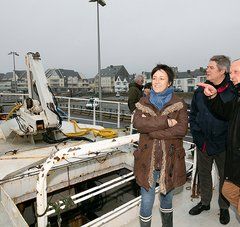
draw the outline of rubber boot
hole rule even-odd
[[[151,215],[150,217],[144,218],[145,217],[140,217],[140,226],[143,227],[151,227]]]
[[[165,213],[161,212],[162,223],[162,227],[173,227],[173,212]]]

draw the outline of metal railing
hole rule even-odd
[[[118,147],[135,142],[139,140],[139,134],[132,135],[120,137],[113,139],[109,139],[93,143],[85,144],[68,148],[65,148],[58,151],[53,155],[46,160],[41,169],[38,177],[36,189],[37,193],[37,203],[38,225],[40,227],[47,226],[47,222],[48,218],[47,213],[47,176],[50,169],[57,163],[64,159],[67,159],[75,157],[84,159],[85,158],[89,158],[98,156],[99,154],[103,154],[109,152],[109,149]]]
[[[0,102],[15,102],[19,100],[13,97],[20,97],[20,99],[21,101],[25,99],[24,98],[25,96],[29,96],[29,94],[25,93],[0,93]]]
[[[53,166],[61,160],[75,157],[84,159],[87,158],[95,157],[100,154],[103,154],[109,152],[109,149],[119,147],[131,143],[135,142],[139,140],[139,134],[132,134],[134,135],[125,136],[113,139],[105,140],[93,143],[85,144],[69,148],[65,148],[60,150],[56,152],[53,156],[49,157],[43,165],[39,173],[36,190],[37,190],[37,203],[38,225],[40,227],[47,226],[48,216],[56,212],[52,207],[48,207],[47,202],[47,177],[48,173]],[[103,192],[111,189],[134,179],[133,173],[130,173],[112,180],[104,184],[93,188],[75,195],[71,196],[71,198],[75,204],[76,204],[92,197]],[[190,160],[186,160],[193,166],[193,175],[196,168],[196,163]],[[61,200],[60,203],[60,208],[64,209],[65,206]],[[196,148],[192,148],[186,152],[196,151]],[[116,214],[112,211],[113,218]],[[193,143],[183,141],[188,144],[192,144]],[[115,209],[116,212],[120,212],[119,209]],[[107,219],[111,218],[108,215]]]
[[[131,115],[130,113],[126,102],[122,102],[103,100],[97,100],[93,99],[92,108],[87,108],[86,105],[89,100],[89,99],[84,98],[80,98],[66,97],[56,96],[57,99],[59,104],[59,107],[63,110],[67,112],[67,119],[70,120],[72,119],[82,121],[91,121],[91,124],[95,125],[98,124],[102,125],[107,124],[112,126],[110,127],[114,127],[120,128],[121,126],[121,120],[125,119],[129,124],[130,123]],[[100,112],[105,120],[100,121],[97,118],[100,114]],[[79,117],[77,116],[81,114],[88,114],[88,118]],[[96,102],[101,103],[101,112],[98,108]],[[111,121],[106,119],[108,119],[111,118]]]
[[[126,102],[111,101],[105,100],[97,100],[98,103],[101,103],[101,111],[97,107],[95,98],[93,102],[92,108],[88,109],[86,105],[90,98],[78,98],[70,97],[56,96],[57,102],[58,100],[58,105],[62,110],[66,112],[66,116],[61,116],[69,120],[76,120],[84,123],[89,122],[89,124],[97,125],[96,124],[104,126],[121,128],[123,125],[123,121],[130,124],[131,115]],[[0,103],[5,106],[8,106],[12,104],[20,101],[21,103],[24,99],[24,97],[29,96],[29,94],[15,93],[0,93]],[[101,112],[102,115],[104,120],[100,121],[98,118]],[[8,112],[5,109],[4,112]]]

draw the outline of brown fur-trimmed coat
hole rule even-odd
[[[140,134],[139,145],[138,149],[134,153],[134,173],[138,184],[148,190],[152,186],[153,180],[153,171],[156,165],[155,160],[156,152],[161,152],[160,168],[161,172],[160,177],[158,181],[160,185],[160,192],[164,194],[171,190],[184,184],[186,181],[185,152],[183,145],[183,137],[187,134],[188,121],[186,105],[183,100],[173,94],[172,99],[160,110],[150,103],[149,97],[144,97],[136,104],[136,108],[133,120],[133,124]],[[170,128],[167,122],[167,118],[174,119],[179,123]]]

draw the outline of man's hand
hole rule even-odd
[[[178,122],[174,119],[167,119],[168,123],[168,126],[171,127],[175,126],[177,123]]]
[[[204,88],[204,94],[210,98],[212,98],[216,97],[217,93],[217,91],[212,85],[204,83],[199,83],[196,85]]]

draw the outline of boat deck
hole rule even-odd
[[[0,219],[0,226],[9,226],[9,222],[10,223],[12,222],[10,217],[9,217],[5,211],[5,209],[3,205],[1,203],[0,206],[0,212],[2,215]]]
[[[23,172],[28,169],[34,166],[41,164],[52,154],[56,152],[56,148],[52,145],[43,142],[35,144],[26,143],[22,144],[13,144],[6,142],[0,141],[0,164],[1,168],[0,175],[0,181],[9,178],[13,177],[18,174]],[[73,142],[75,143],[70,142],[59,144],[58,147],[60,149],[73,146],[76,146],[84,143],[84,140],[79,142]],[[16,153],[13,152],[16,151]]]
[[[213,196],[211,204],[211,208],[209,211],[205,211],[198,215],[194,216],[188,214],[188,211],[200,201],[200,198],[193,199],[190,197],[191,191],[185,189],[191,184],[187,182],[184,186],[183,191],[175,195],[173,200],[174,214],[174,226],[179,227],[218,227],[223,226],[219,221],[219,208],[217,202],[218,198],[218,194],[216,190],[214,190]],[[158,196],[156,195],[153,212],[152,227],[156,227],[161,226],[161,219],[159,211],[159,207]],[[138,218],[139,206],[137,206],[132,211],[128,211],[135,213],[135,218],[129,221],[128,222],[128,218],[124,219],[124,217],[120,218],[127,221],[120,226],[127,227],[138,227],[140,226]],[[239,217],[236,213],[234,207],[230,207],[229,212],[230,210],[230,223],[225,226],[231,227],[235,227],[240,226],[240,221]],[[105,226],[110,226],[109,224]]]
[[[29,144],[27,146],[24,144],[13,145],[8,147],[6,143],[2,143],[0,146],[1,147],[6,149],[0,149],[0,162],[1,166],[0,180],[8,177],[12,177],[20,172],[24,171],[34,164],[35,166],[37,162],[43,162],[53,151],[51,145],[39,144],[33,149],[33,145]],[[196,216],[192,216],[188,214],[188,211],[199,202],[200,198],[192,199],[191,196],[191,191],[187,189],[191,186],[189,182],[184,185],[184,186],[182,191],[174,196],[173,204],[174,210],[174,226],[181,227],[201,227],[206,226],[217,227],[222,226],[219,221],[219,208],[217,202],[218,191],[213,189],[213,197],[210,210],[202,213]],[[103,214],[106,218],[97,219],[95,223],[88,223],[83,226],[101,226],[108,227],[112,226],[121,227],[119,226],[128,227],[128,226],[135,227],[140,226],[138,217],[140,205],[139,205],[140,198],[134,205],[126,206],[118,215],[112,216],[107,214]],[[159,212],[159,205],[158,196],[156,195],[155,203],[153,211],[152,226],[153,227],[161,226],[161,218]],[[233,227],[240,226],[240,221],[233,207],[230,207],[231,222],[226,226]],[[116,163],[115,159],[121,162],[121,158],[132,159],[132,154],[122,153],[111,160],[110,163]],[[5,152],[16,149],[21,151],[14,155],[10,153],[5,154]],[[68,143],[60,146],[59,148],[62,148],[66,146],[76,145],[76,142],[72,144]],[[10,187],[12,190],[11,182],[9,182],[6,187],[11,192]],[[35,184],[29,182],[29,185],[33,186],[33,191],[35,191]],[[0,226],[7,225],[3,223],[6,219],[0,221]],[[185,144],[186,152],[189,148],[189,144]],[[36,182],[36,178],[33,178],[32,182]],[[91,169],[95,169],[90,166],[87,166]],[[20,195],[16,195],[11,197],[16,197]],[[190,164],[188,162],[188,169]],[[21,183],[20,186],[25,185]],[[0,207],[0,214],[1,212],[1,205]]]

